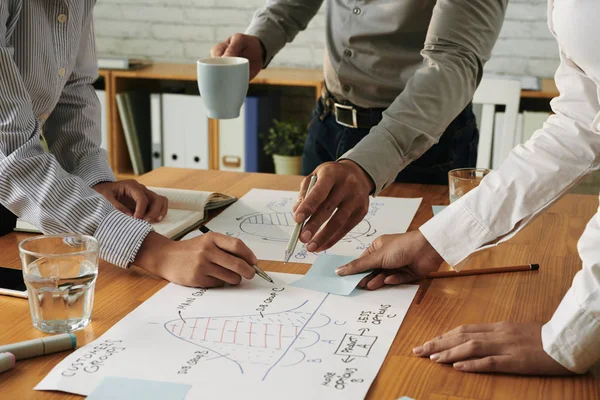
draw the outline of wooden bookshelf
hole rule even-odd
[[[560,95],[553,79],[551,78],[545,78],[541,80],[541,90],[539,91],[523,90],[521,93],[521,98],[523,99],[527,98],[540,99],[546,99],[550,100]]]
[[[130,179],[136,177],[133,172],[116,103],[116,94],[141,88],[161,93],[161,84],[168,81],[173,82],[196,82],[196,64],[188,64],[157,63],[143,68],[130,70],[101,70],[100,75],[105,79],[108,105],[107,115],[109,131],[108,147],[111,166],[119,179]],[[256,78],[251,81],[251,87],[255,85],[265,85],[287,87],[300,87],[313,89],[315,99],[320,96],[324,83],[322,71],[309,69],[270,68],[260,72]],[[219,151],[219,126],[218,121],[209,120],[209,169],[218,169],[219,163],[218,157]]]
[[[128,70],[100,70],[99,76],[104,79],[108,108],[106,112],[109,131],[108,137],[109,161],[118,179],[132,179],[137,177],[133,172],[116,103],[116,94],[123,92],[142,88],[158,92],[162,91],[161,84],[165,82],[185,82],[190,83],[196,81],[196,64],[157,63],[143,68]],[[251,85],[268,85],[272,86],[313,88],[315,99],[319,97],[324,85],[323,71],[312,69],[278,68],[269,68],[262,71],[251,81]],[[521,91],[521,98],[528,101],[546,102],[559,95],[553,79],[541,79],[541,91]],[[209,120],[209,169],[219,169],[218,121]]]

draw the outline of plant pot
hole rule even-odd
[[[275,174],[290,175],[300,175],[301,169],[301,156],[285,156],[274,154],[273,157],[275,169]]]

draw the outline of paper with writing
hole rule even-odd
[[[185,399],[207,398],[284,399],[290,400],[311,398],[342,399],[360,399],[364,398],[388,351],[399,327],[417,291],[417,286],[388,287],[375,291],[356,290],[351,296],[340,296],[292,287],[288,284],[298,279],[299,275],[272,273],[276,286],[259,279],[244,280],[240,286],[214,289],[195,289],[169,284],[93,342],[76,350],[55,367],[37,386],[36,390],[56,390],[87,395],[107,376],[187,384],[192,386]]]
[[[242,239],[260,260],[284,261],[284,253],[295,224],[291,207],[296,203],[297,192],[271,190],[253,189],[207,224],[211,230]],[[368,248],[372,241],[381,235],[406,232],[417,211],[422,199],[418,198],[414,199],[379,197],[370,199],[369,211],[365,218],[350,231],[346,236],[330,249],[326,253],[358,257]],[[312,264],[318,255],[307,251],[303,243],[299,242],[289,262],[307,263]]]

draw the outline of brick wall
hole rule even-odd
[[[95,16],[98,52],[102,56],[113,56],[148,57],[156,61],[191,62],[208,54],[212,45],[234,33],[244,31],[256,9],[264,4],[264,0],[98,0]],[[509,4],[506,21],[486,70],[491,72],[521,75],[552,76],[558,64],[557,46],[547,28],[546,21],[546,10],[547,0],[512,0]],[[324,15],[323,8],[310,24],[307,30],[303,32],[275,58],[273,65],[318,68],[322,66],[324,43]]]

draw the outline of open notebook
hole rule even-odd
[[[176,189],[149,187],[147,188],[160,195],[167,197],[169,201],[169,209],[167,215],[163,221],[152,224],[155,231],[167,237],[175,239],[181,237],[197,227],[205,220],[205,211],[224,207],[236,201],[235,197],[229,196],[221,193]],[[25,232],[41,232],[35,226],[18,218],[15,230]]]

